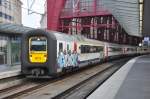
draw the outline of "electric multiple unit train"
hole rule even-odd
[[[40,77],[51,77],[65,72],[68,71],[76,70],[82,67],[84,67],[93,64],[99,63],[108,60],[116,58],[118,58],[131,55],[144,54],[144,52],[148,53],[148,49],[147,51],[140,52],[142,51],[142,49],[135,46],[122,45],[118,44],[109,43],[95,40],[88,39],[84,37],[76,35],[73,36],[58,32],[53,31],[49,31],[38,29],[30,31],[29,32],[23,35],[22,42],[22,47],[21,64],[22,62],[21,70],[22,74],[27,75],[25,76]]]

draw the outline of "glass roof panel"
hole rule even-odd
[[[102,2],[105,7],[106,8],[111,12],[118,21],[120,24],[125,30],[129,35],[138,36],[140,36],[141,38],[142,34],[141,32],[142,24],[140,24],[140,20],[142,20],[143,11],[142,8],[143,10],[143,5],[140,4],[143,3],[143,0],[102,0]]]

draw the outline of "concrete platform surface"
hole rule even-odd
[[[14,66],[0,65],[0,79],[2,79],[15,76],[19,75],[21,70],[21,66],[19,65]]]
[[[87,98],[88,99],[150,99],[150,55],[145,55],[143,56],[142,56],[135,58],[131,60],[126,64],[118,71],[104,83]]]

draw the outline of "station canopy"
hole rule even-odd
[[[143,0],[102,0],[102,2],[104,6],[105,7],[110,11],[120,24],[125,30],[129,35],[131,35],[141,37],[142,35],[142,23],[143,7]]]
[[[5,33],[10,34],[14,33],[15,34],[22,34],[27,32],[33,29],[31,28],[20,25],[8,23],[0,23],[0,33]]]

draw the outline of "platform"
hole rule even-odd
[[[146,56],[141,56],[133,59],[131,60],[126,64],[118,71],[104,83],[91,94],[87,99],[150,99],[150,55],[144,55]]]
[[[0,79],[11,77],[19,75],[21,70],[20,68],[21,66],[20,65],[10,66],[4,65],[0,65]]]

